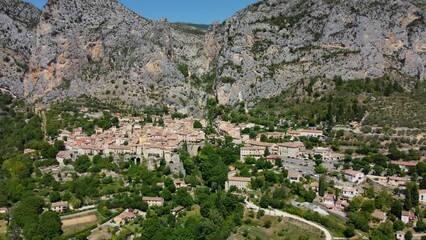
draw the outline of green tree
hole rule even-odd
[[[418,187],[417,183],[413,182],[407,182],[405,192],[404,206],[406,210],[410,210],[413,207],[417,207],[419,203],[419,194]]]
[[[166,188],[164,188],[161,193],[161,198],[162,196],[164,200],[167,201],[171,200],[172,198],[172,193]]]
[[[191,195],[188,192],[186,188],[182,187],[178,189],[177,189],[175,197],[175,202],[179,205],[181,205],[185,207],[189,207],[193,204],[193,200]]]
[[[367,218],[364,214],[357,212],[352,212],[348,214],[349,222],[351,224],[357,229],[367,232],[369,231],[369,223]]]
[[[266,147],[264,151],[264,155],[265,157],[271,154],[270,153],[270,152],[268,147]]]
[[[390,212],[394,215],[399,219],[401,218],[402,211],[403,209],[403,205],[399,200],[395,200],[392,205],[391,208]]]
[[[375,204],[376,203],[372,200],[364,200],[364,201],[361,206],[361,210],[364,212],[371,213],[376,209]]]
[[[374,198],[375,196],[374,191],[374,187],[372,184],[371,186],[367,188],[365,192],[367,197],[370,198]]]
[[[327,168],[322,165],[319,165],[315,167],[314,170],[317,174],[325,174],[327,172]]]
[[[405,227],[404,221],[403,223],[402,220],[398,219],[396,220],[395,221],[393,225],[393,229],[396,231],[402,231]]]
[[[203,128],[203,127],[200,121],[196,120],[195,120],[193,124],[193,128],[199,129]]]
[[[20,202],[12,209],[11,214],[11,220],[12,218],[11,226],[13,227],[17,225],[23,229],[23,234],[28,238],[38,235],[38,227],[39,217],[42,212],[42,207],[44,206],[44,202],[43,198],[31,196],[24,199]]]
[[[55,191],[54,191],[50,193],[49,196],[51,202],[56,202],[61,200],[61,197],[59,193]]]
[[[355,236],[355,230],[353,225],[349,224],[348,224],[345,229],[344,232],[345,237],[350,238],[354,236]]]
[[[275,166],[279,167],[279,168],[283,166],[282,164],[282,160],[280,158],[276,158],[278,159],[275,159]]]
[[[40,218],[38,227],[39,229],[38,230],[39,234],[43,236],[43,239],[52,239],[56,237],[58,237],[62,234],[61,225],[62,225],[61,220],[59,216],[56,212],[48,211],[44,213],[40,216]]]
[[[380,224],[378,228],[377,229],[373,229],[370,236],[372,240],[392,239],[394,239],[395,234],[391,223],[388,221],[385,222]]]
[[[200,169],[202,174],[202,178],[206,181],[207,185],[215,189],[220,188],[224,189],[224,184],[227,179],[228,167],[224,163],[221,156],[217,151],[212,145],[207,145],[203,147],[198,156],[200,163]]]
[[[412,240],[413,238],[413,234],[411,230],[410,230],[406,232],[404,236],[404,239],[407,240]]]
[[[350,202],[346,210],[348,212],[356,212],[360,209],[363,202],[363,199],[360,197],[354,197]]]
[[[410,210],[413,206],[412,203],[411,188],[409,188],[407,187],[405,191],[404,206],[404,207],[406,210]]]
[[[326,180],[324,175],[321,175],[321,176],[319,180],[319,195],[323,197],[328,187],[328,182]]]
[[[263,196],[262,196],[259,203],[260,207],[264,208],[268,208],[271,200],[271,197],[269,195],[265,195]]]
[[[78,157],[74,163],[75,170],[80,173],[82,173],[87,172],[87,171],[91,165],[91,162],[88,156],[86,155],[82,155]]]
[[[422,220],[424,219],[421,219],[417,222],[416,227],[416,231],[420,232],[424,232],[426,229],[426,223]]]

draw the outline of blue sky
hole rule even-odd
[[[182,22],[206,24],[210,24],[216,21],[221,22],[232,15],[236,12],[253,3],[257,2],[259,0],[118,0],[124,5],[136,12],[147,18],[154,19],[158,19],[165,16],[170,22]],[[39,8],[43,7],[47,0],[24,0],[34,4]]]

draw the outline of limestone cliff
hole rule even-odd
[[[223,79],[216,88],[219,103],[235,103],[241,100],[250,101],[278,95],[281,91],[310,78],[329,78],[340,77],[344,80],[363,78],[373,78],[391,74],[401,78],[410,77],[423,80],[426,78],[426,5],[424,1],[348,0],[268,0],[257,3],[238,13],[226,21],[223,26],[225,43],[218,60],[219,75],[217,79]]]
[[[31,54],[31,50],[36,41],[35,34],[35,28],[37,25],[40,12],[36,7],[30,4],[22,2],[18,0],[4,0],[0,2],[0,84],[0,88],[7,88],[16,95],[23,98],[23,84],[25,75],[28,70],[28,61]]]
[[[153,105],[163,103],[181,110],[194,112],[204,105],[207,98],[216,96],[221,104],[234,104],[241,101],[251,104],[262,98],[275,96],[295,85],[304,84],[312,78],[332,79],[339,76],[344,80],[390,76],[401,79],[409,89],[411,81],[426,79],[426,4],[420,0],[401,1],[367,0],[264,0],[242,10],[221,24],[214,24],[207,30],[188,24],[169,24],[166,19],[156,21],[148,20],[129,10],[115,0],[50,0],[41,12],[33,6],[17,0],[0,0],[1,66],[0,86],[30,101],[75,97],[84,94],[103,99],[119,99],[134,105]]]

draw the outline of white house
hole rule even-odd
[[[266,149],[265,147],[251,146],[245,146],[240,149],[240,158],[242,162],[244,162],[246,157],[253,157],[257,159],[264,156],[265,150]]]
[[[343,170],[344,175],[348,181],[353,183],[362,182],[360,181],[364,180],[364,173],[357,171],[349,169],[345,170]]]
[[[143,201],[147,202],[149,207],[154,206],[163,206],[164,202],[164,199],[160,197],[143,197]]]
[[[63,212],[68,211],[66,210],[70,207],[69,206],[67,201],[62,201],[64,202],[55,202],[51,204],[51,210],[57,212]]]
[[[419,203],[424,204],[426,204],[426,189],[420,189],[419,192]]]
[[[241,190],[246,189],[247,189],[249,182],[250,184],[251,178],[245,177],[239,177],[229,176],[227,181],[225,184],[225,190],[229,190],[231,186],[234,186]]]
[[[358,194],[358,190],[354,188],[350,187],[345,187],[347,186],[343,187],[342,191],[342,195],[345,197],[351,198],[357,196]]]
[[[289,135],[293,137],[302,137],[300,136],[307,137],[315,137],[322,138],[324,137],[323,133],[324,132],[320,130],[304,129],[300,129],[298,130],[290,130],[286,133]]]
[[[289,172],[287,178],[291,183],[296,182],[300,182],[301,175],[299,173],[295,172]]]
[[[8,212],[8,208],[4,207],[3,207],[1,208],[0,209],[0,214],[7,214]]]
[[[304,150],[304,144],[301,142],[287,142],[283,143],[279,143],[278,146],[278,156],[283,157],[293,158],[297,158],[301,156],[301,151]]]

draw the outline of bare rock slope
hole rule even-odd
[[[328,78],[340,77],[344,80],[367,78],[374,78],[392,75],[399,78],[426,79],[426,5],[424,1],[346,0],[267,0],[251,6],[227,20],[224,24],[224,46],[218,59],[219,79],[223,80],[217,87],[217,95],[220,103],[235,103],[241,100],[249,101],[278,95],[290,86],[310,78]]]
[[[31,101],[41,100],[47,102],[52,99],[78,96],[84,94],[103,99],[119,99],[134,105],[154,105],[160,103],[193,112],[201,108],[209,97],[216,96],[220,104],[234,104],[242,101],[253,104],[260,99],[279,95],[282,91],[313,78],[331,79],[337,77],[347,80],[388,76],[404,79],[409,87],[411,81],[426,79],[426,4],[420,0],[396,1],[374,0],[265,0],[248,7],[222,23],[211,26],[208,31],[185,24],[171,24],[164,20],[154,21],[146,19],[129,10],[115,0],[49,0],[42,11],[18,0],[0,0],[0,56],[0,86]]]

